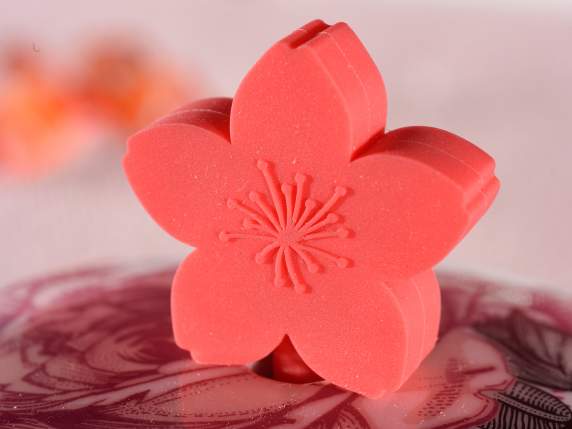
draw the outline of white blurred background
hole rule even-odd
[[[484,148],[497,159],[497,173],[504,187],[490,212],[444,263],[445,267],[564,288],[572,284],[572,141],[569,130],[572,124],[572,3],[568,1],[408,1],[404,2],[368,1],[278,1],[274,0],[226,1],[102,1],[92,2],[58,1],[44,2],[0,0],[0,44],[17,38],[30,46],[45,61],[63,64],[76,60],[78,46],[97,36],[115,33],[133,36],[201,81],[203,95],[231,95],[250,66],[273,42],[309,20],[320,17],[329,23],[346,20],[366,45],[385,78],[389,101],[388,128],[410,125],[432,125],[460,134]],[[86,264],[131,261],[179,261],[190,249],[164,234],[145,213],[131,193],[119,166],[123,147],[119,142],[90,148],[90,155],[40,180],[21,180],[6,174],[0,177],[0,285],[27,277]]]

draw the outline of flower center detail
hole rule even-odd
[[[240,211],[245,214],[240,231],[234,232],[222,230],[219,235],[220,240],[225,242],[241,239],[256,239],[268,242],[255,254],[255,261],[260,264],[274,263],[274,284],[279,287],[293,287],[297,293],[305,293],[310,291],[310,287],[303,281],[300,270],[303,266],[311,273],[317,273],[323,269],[321,261],[329,262],[340,268],[347,268],[350,264],[350,260],[314,245],[314,241],[338,238],[348,238],[351,232],[343,224],[340,216],[331,210],[347,195],[347,188],[339,186],[335,187],[332,195],[324,204],[307,197],[309,193],[308,188],[308,176],[298,173],[294,177],[295,184],[279,183],[269,162],[259,160],[256,165],[264,177],[268,190],[269,196],[262,193],[253,191],[249,193],[249,199],[257,207],[254,208],[235,199],[227,199],[227,206],[231,209]]]

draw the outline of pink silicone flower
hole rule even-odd
[[[343,23],[330,26],[316,20],[277,43],[252,67],[233,99],[201,100],[178,110],[131,138],[124,166],[131,184],[146,209],[165,230],[180,240],[198,248],[181,264],[174,281],[172,308],[176,342],[201,363],[242,364],[267,356],[287,334],[307,366],[333,383],[373,397],[399,387],[434,345],[439,321],[439,289],[431,269],[463,237],[490,205],[498,189],[493,160],[466,140],[435,128],[411,127],[385,133],[386,97],[382,79],[369,55],[351,29]]]

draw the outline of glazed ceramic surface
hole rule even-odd
[[[132,270],[113,266],[70,272],[6,287],[0,300],[0,427],[24,429],[81,428],[267,428],[278,427],[301,428],[570,428],[572,424],[572,299],[455,275],[441,275],[444,309],[438,346],[400,391],[381,400],[371,400],[324,383],[297,385],[278,382],[257,375],[246,367],[203,366],[192,362],[187,353],[177,348],[173,342],[169,311],[169,287],[173,274],[173,269]]]

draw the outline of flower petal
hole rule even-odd
[[[426,321],[422,312],[413,313],[420,305],[420,296],[413,293],[414,287],[410,282],[401,281],[390,286],[372,276],[368,270],[349,267],[345,269],[330,269],[307,277],[306,281],[311,288],[307,301],[301,301],[298,306],[289,308],[296,316],[296,321],[290,324],[288,333],[294,346],[306,364],[320,376],[337,385],[370,397],[377,397],[388,391],[395,391],[419,364],[421,346],[424,342]]]
[[[321,21],[313,21],[277,43],[258,61],[243,80],[235,96],[231,113],[231,142],[264,159],[280,161],[284,164],[296,164],[301,170],[325,172],[331,171],[332,167],[349,161],[353,154],[384,128],[386,115],[386,95],[382,79],[375,65],[359,39],[345,23],[329,26]]]
[[[197,102],[180,109],[133,136],[129,141],[127,154],[124,160],[125,170],[131,185],[142,204],[159,225],[176,238],[189,244],[196,245],[218,239],[221,221],[228,215],[227,199],[244,188],[256,188],[253,183],[264,186],[254,162],[229,145],[228,134],[231,99],[211,99]]]
[[[250,242],[239,248],[232,247],[207,250],[200,248],[189,256],[180,266],[174,279],[171,305],[175,340],[180,347],[190,351],[194,360],[200,363],[229,364],[246,364],[264,358],[283,340],[285,320],[293,308],[282,303],[278,295],[287,293],[291,295],[293,290],[278,289],[272,285],[272,279],[267,277],[267,272],[254,262],[255,248]]]
[[[387,279],[408,278],[417,273],[428,270],[440,261],[462,238],[483,214],[492,202],[500,185],[494,174],[494,162],[492,158],[464,139],[444,131],[426,127],[409,127],[390,132],[369,148],[367,152],[353,161],[339,179],[339,183],[351,190],[338,210],[353,234],[345,240],[335,242],[336,250],[351,260],[357,266],[365,265]]]
[[[397,298],[401,305],[401,309],[408,326],[408,346],[407,361],[404,371],[404,381],[417,369],[421,362],[433,348],[436,342],[440,316],[440,288],[433,271],[428,271],[419,275],[406,280],[397,280],[386,282],[387,286]]]
[[[441,313],[441,289],[438,281],[433,271],[430,270],[416,276],[411,279],[420,296],[425,309],[425,333],[423,339],[423,346],[421,352],[421,359],[424,359],[433,349],[437,341],[440,323]]]

